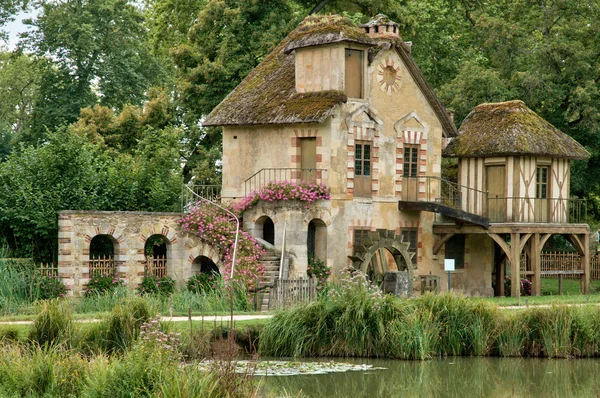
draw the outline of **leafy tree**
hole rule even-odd
[[[149,87],[163,79],[161,65],[157,59],[151,55],[142,12],[129,0],[66,0],[58,2],[43,0],[38,18],[28,23],[36,29],[23,35],[23,44],[40,56],[44,56],[52,61],[45,70],[39,96],[35,105],[33,130],[29,141],[38,142],[43,139],[47,129],[53,130],[58,126],[71,123],[77,119],[80,109],[99,103],[118,110],[127,104],[141,104]]]
[[[0,27],[4,26],[8,22],[13,20],[15,14],[26,9],[28,5],[29,1],[27,0],[0,0]],[[6,31],[0,31],[0,39],[6,39]]]
[[[1,100],[0,105],[0,160],[5,159],[11,149],[11,141],[16,136],[30,127],[32,107],[40,82],[40,74],[38,66],[33,58],[24,54],[0,53],[0,96]]]

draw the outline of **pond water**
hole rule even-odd
[[[265,392],[277,394],[284,391],[290,396],[295,396],[301,391],[303,397],[338,397],[342,398],[375,397],[559,397],[600,397],[600,359],[564,359],[482,358],[461,357],[422,361],[381,360],[367,359],[340,359],[334,361],[356,364],[372,365],[373,368],[348,371],[341,373],[262,377]],[[325,359],[321,362],[330,362]]]

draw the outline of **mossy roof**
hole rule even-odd
[[[313,46],[343,42],[351,42],[366,45],[374,45],[375,43],[371,37],[360,27],[356,25],[349,19],[338,15],[328,15],[324,16],[318,15],[313,15],[308,17],[290,34],[289,39],[285,47],[285,52],[290,52],[295,49]]]
[[[584,159],[590,156],[587,150],[571,137],[562,132],[531,110],[520,99],[506,102],[481,104],[474,108],[465,119],[459,129],[459,136],[453,139],[445,149],[443,153],[445,157],[478,157],[501,156],[518,156],[525,155],[529,156],[576,159]]]
[[[347,101],[347,96],[341,91],[326,91],[307,93],[297,93],[295,89],[295,52],[287,52],[286,48],[290,43],[321,32],[343,31],[345,39],[341,41],[364,40],[363,44],[372,44],[369,59],[373,59],[379,51],[393,46],[405,63],[411,75],[432,107],[441,122],[445,136],[456,136],[456,129],[446,111],[425,79],[400,38],[372,40],[363,30],[352,23],[349,19],[335,15],[329,16],[309,16],[278,45],[205,119],[202,125],[212,126],[311,123],[321,123],[331,114],[336,106]]]
[[[282,41],[204,120],[203,125],[210,126],[306,123],[313,122],[320,123],[328,117],[335,106],[348,100],[346,95],[338,91],[325,91],[309,93],[297,93],[295,89],[295,58],[294,53],[286,53],[285,49],[288,43],[296,37],[303,29],[304,21]],[[308,17],[305,21],[310,21],[313,26],[314,18]]]

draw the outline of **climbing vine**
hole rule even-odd
[[[199,201],[192,209],[189,214],[185,215],[180,221],[183,231],[197,235],[201,240],[220,249],[223,254],[224,270],[223,276],[226,280],[230,278],[231,272],[231,267],[236,231],[236,224],[233,217],[215,206]],[[239,235],[234,274],[234,280],[241,282],[248,288],[252,288],[258,279],[264,275],[264,267],[259,261],[264,251],[251,235],[246,232],[240,230]]]
[[[318,200],[330,200],[329,188],[323,184],[303,181],[299,182],[289,181],[272,181],[257,191],[252,191],[247,195],[235,206],[235,210],[240,213],[254,206],[260,201],[271,202],[281,200],[286,201],[297,200],[309,204]]]

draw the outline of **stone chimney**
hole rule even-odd
[[[392,21],[386,16],[383,14],[378,14],[377,16],[367,23],[362,25],[361,26],[370,37],[375,39],[378,38],[399,38],[399,28],[398,24]]]

